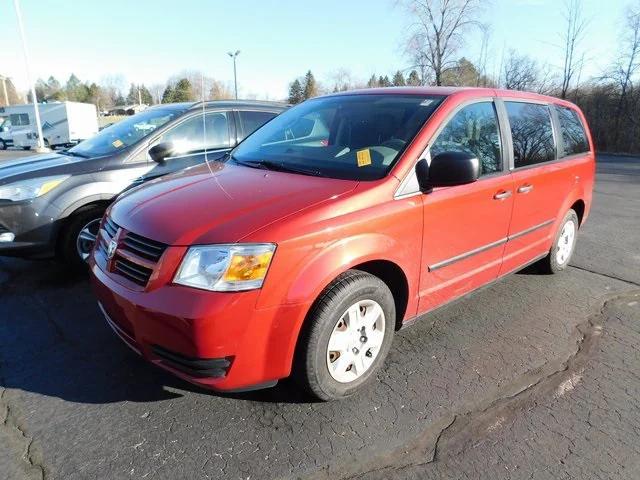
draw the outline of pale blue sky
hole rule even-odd
[[[391,74],[410,65],[402,53],[402,44],[411,20],[394,0],[324,0],[320,1],[262,0],[183,0],[179,2],[163,0],[91,0],[58,2],[39,0],[20,0],[31,53],[33,76],[45,78],[52,74],[64,82],[72,71],[83,80],[98,81],[106,75],[123,75],[126,82],[160,83],[181,70],[199,70],[224,82],[232,82],[232,66],[225,52],[239,49],[238,76],[241,96],[284,98],[289,81],[311,69],[320,81],[329,82],[334,71],[345,67],[355,79],[366,80],[373,73]],[[555,66],[560,66],[559,33],[563,25],[560,8],[561,0],[495,0],[488,2],[481,19],[492,25],[490,71],[497,71],[504,48],[513,48]],[[626,0],[583,0],[585,15],[590,19],[589,30],[582,44],[587,58],[583,76],[597,75],[617,56],[616,45]],[[27,88],[12,0],[0,0],[0,30],[3,39],[0,50],[0,74],[11,76],[20,89]],[[478,56],[479,35],[470,32],[466,46],[461,53],[473,60]]]

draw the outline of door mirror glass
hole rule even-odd
[[[159,164],[163,164],[167,158],[172,156],[176,154],[177,150],[173,142],[164,142],[157,144],[149,149],[148,153],[152,160]]]
[[[429,165],[425,159],[420,160],[416,166],[416,173],[421,192],[428,193],[435,187],[439,187],[460,185],[474,182],[480,177],[480,163],[477,157],[468,153],[456,151],[450,152],[443,152],[433,157]]]

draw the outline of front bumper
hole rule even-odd
[[[90,264],[93,289],[109,325],[128,346],[154,364],[189,382],[218,391],[234,391],[251,389],[256,386],[272,385],[279,379],[289,376],[299,329],[308,307],[302,304],[256,309],[259,290],[233,293],[211,292],[175,285],[166,285],[146,290],[133,289],[121,283],[91,260]]]
[[[0,201],[0,232],[12,233],[15,237],[13,241],[7,242],[0,241],[0,255],[27,257],[50,257],[55,251],[55,240],[59,221],[51,215],[51,207],[40,198],[32,201],[18,202],[8,202]]]

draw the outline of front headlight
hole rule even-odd
[[[55,176],[43,177],[16,182],[4,186],[0,186],[0,200],[4,200],[19,201],[33,199],[41,196],[51,191],[67,179],[70,175],[63,175],[59,176]]]
[[[174,279],[177,284],[214,291],[241,291],[261,288],[275,250],[276,244],[231,244],[227,245],[194,246],[189,248]]]

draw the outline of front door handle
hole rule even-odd
[[[519,193],[528,193],[534,189],[533,185],[529,184],[525,184],[521,186],[520,186],[517,191]]]
[[[501,191],[497,193],[492,197],[496,200],[503,200],[509,198],[512,194],[512,192],[510,191]]]

